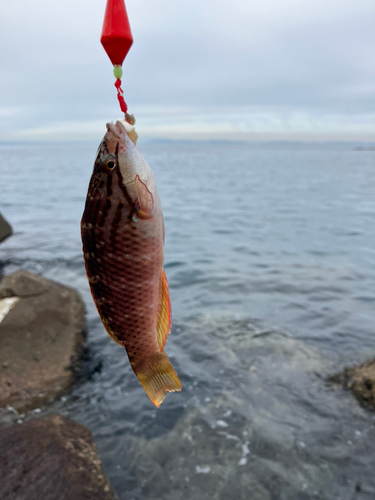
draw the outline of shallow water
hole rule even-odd
[[[156,498],[174,499],[240,498],[254,487],[254,499],[322,498],[327,499],[375,498],[370,470],[375,464],[369,443],[375,444],[372,413],[356,406],[350,394],[333,390],[316,373],[331,373],[345,364],[361,361],[375,355],[375,151],[352,144],[231,143],[164,143],[141,143],[140,148],[154,170],[164,210],[166,230],[165,266],[171,292],[174,326],[166,350],[183,384],[183,393],[168,395],[159,411],[152,406],[131,371],[124,352],[105,334],[90,297],[82,259],[79,225],[97,144],[79,143],[19,145],[0,145],[0,210],[14,227],[15,235],[0,246],[0,259],[7,274],[21,267],[78,288],[87,304],[89,358],[85,365],[86,380],[77,384],[68,399],[53,404],[47,411],[58,410],[90,427],[111,483],[121,499]],[[194,449],[180,449],[173,438],[173,429],[199,425],[194,419],[206,421],[217,406],[218,413],[231,411],[232,418],[214,415],[229,426],[225,431],[238,438],[240,432],[249,432],[249,454],[241,455],[246,442],[233,439],[235,462],[220,428],[210,421],[204,438],[191,437]],[[187,470],[185,477],[162,468],[163,481],[158,475],[158,460],[151,461],[153,446]],[[287,457],[292,457],[294,479],[287,479]],[[262,470],[255,464],[269,459],[267,453],[275,457]],[[300,442],[306,443],[309,435],[309,451],[301,455]],[[163,490],[147,487],[150,476]],[[296,366],[289,352],[302,353]],[[258,386],[254,378],[259,371],[262,375]],[[248,458],[245,466],[238,465],[240,458]],[[195,467],[191,457],[193,451],[197,456]],[[232,484],[242,485],[240,490],[227,486]],[[237,401],[245,401],[246,410]],[[288,335],[274,334],[275,329]],[[228,481],[220,487],[222,477]]]

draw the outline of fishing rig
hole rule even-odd
[[[123,91],[121,87],[121,79],[123,75],[122,65],[133,43],[133,39],[124,0],[107,0],[102,31],[100,40],[102,45],[113,65],[113,73],[116,80],[114,84],[117,90],[117,96],[121,110],[125,116],[125,121],[131,125],[135,124],[134,116],[128,113],[128,108],[123,95]]]

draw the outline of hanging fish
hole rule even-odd
[[[113,340],[126,349],[131,367],[153,403],[158,407],[168,392],[181,391],[181,383],[164,351],[164,346],[171,328],[171,307],[166,276],[163,268],[164,252],[164,226],[162,209],[153,173],[145,159],[135,146],[136,136],[133,126],[121,119],[114,123],[107,124],[107,131],[99,147],[88,191],[81,227],[85,265],[93,298],[104,327]]]

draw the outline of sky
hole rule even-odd
[[[375,141],[375,1],[369,0],[125,0],[134,41],[124,64],[123,91],[129,109],[136,117],[138,134],[144,138],[243,140],[342,140]],[[117,101],[111,64],[100,42],[106,0],[10,0],[0,0],[0,141],[80,140],[102,138],[106,122],[122,117]]]

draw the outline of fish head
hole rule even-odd
[[[99,199],[104,201],[113,199],[120,200],[122,204],[139,207],[137,213],[140,218],[148,218],[154,213],[154,202],[158,197],[154,176],[149,166],[129,136],[128,131],[133,132],[133,127],[119,120],[115,123],[108,123],[106,133],[99,147],[89,188],[88,197],[93,200]]]
[[[134,137],[136,134],[133,126],[122,120],[117,120],[116,123],[107,123],[107,131],[99,147],[94,169],[99,173],[99,171],[105,174],[112,173],[118,170],[121,175],[122,180],[125,185],[133,183],[137,174],[141,175],[145,161],[143,157],[136,147],[134,142],[137,140]]]

